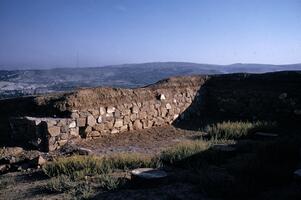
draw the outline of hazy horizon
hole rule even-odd
[[[283,64],[301,63],[301,0],[261,0],[247,1],[231,0],[227,1],[207,0],[199,1],[195,0],[185,1],[181,0],[151,1],[141,1],[136,0],[128,1],[113,0],[109,1],[93,0],[46,0],[42,1],[36,0],[0,0],[0,66],[12,69],[82,67],[95,67],[131,63],[164,62],[179,61],[197,63],[226,65],[236,63]]]

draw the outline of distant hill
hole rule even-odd
[[[156,62],[152,63],[131,64],[115,65],[101,67],[85,68],[60,68],[41,70],[0,70],[0,98],[4,98],[17,96],[37,94],[53,92],[68,91],[81,87],[109,86],[118,87],[126,87],[130,88],[139,87],[150,84],[167,77],[180,75],[203,74],[211,74],[234,73],[244,72],[251,73],[260,73],[276,71],[293,70],[301,70],[301,64],[283,65],[251,64],[243,64],[239,63],[230,65],[219,65],[203,64],[180,62]]]

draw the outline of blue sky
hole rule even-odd
[[[278,64],[301,63],[301,0],[0,0],[0,65],[5,65],[13,68],[32,67],[53,67],[98,66],[114,64],[162,61],[179,61],[216,64],[247,63],[263,63]]]

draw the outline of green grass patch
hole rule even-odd
[[[247,136],[257,131],[270,131],[275,129],[276,127],[276,123],[274,122],[266,122],[262,121],[250,122],[244,122],[240,121],[236,122],[226,121],[228,122],[223,122],[210,125],[206,126],[203,131],[207,133],[209,133],[208,134],[210,138],[221,139],[239,139]]]

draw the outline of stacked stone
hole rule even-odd
[[[67,118],[45,118],[25,117],[20,118],[15,118],[10,120],[13,131],[12,137],[18,139],[23,139],[23,141],[34,146],[39,150],[44,151],[52,151],[58,149],[65,144],[71,139],[79,137],[79,129],[76,124],[74,120]]]
[[[195,94],[192,90],[187,89],[187,90],[179,94],[160,93],[156,99],[143,102],[123,103],[122,102],[118,105],[97,108],[84,110],[72,110],[71,119],[75,120],[80,132],[80,135],[84,138],[95,138],[106,135],[119,133],[122,132],[150,128],[154,126],[160,126],[170,124],[179,117],[179,115],[189,107]]]
[[[58,149],[67,143],[70,139],[77,138],[79,137],[79,129],[77,126],[76,121],[73,120],[68,118],[62,118],[58,119],[54,118],[49,118],[46,120],[41,122],[42,130],[43,130],[45,126],[46,133],[46,137],[48,142],[46,145],[49,151],[52,151]]]
[[[12,128],[15,133],[15,138],[18,139],[24,138],[24,141],[35,146],[40,150],[47,151],[52,151],[60,148],[70,140],[81,136],[83,138],[95,138],[111,134],[116,134],[122,132],[150,128],[154,126],[160,126],[170,124],[180,116],[184,118],[183,112],[185,111],[185,119],[187,116],[187,111],[191,104],[196,92],[188,88],[183,91],[177,93],[166,90],[161,90],[155,98],[141,102],[136,101],[131,103],[121,101],[118,105],[102,106],[97,108],[77,110],[72,111],[70,118],[43,118],[27,117],[11,119]]]

